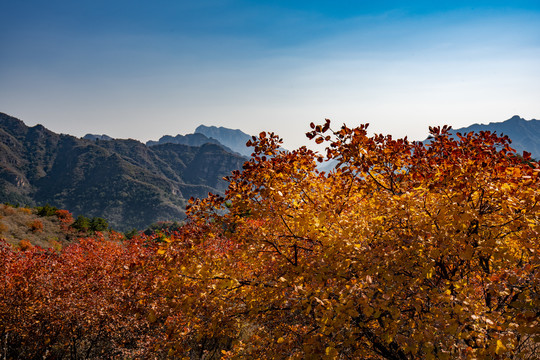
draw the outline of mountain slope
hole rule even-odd
[[[467,127],[451,130],[454,134],[458,132],[462,133],[486,131],[496,132],[499,135],[506,135],[512,140],[511,147],[514,148],[519,155],[524,151],[530,152],[535,159],[540,159],[540,120],[533,119],[531,120],[526,120],[516,115],[511,118],[503,122],[493,122],[486,125],[480,124],[475,124]]]
[[[220,146],[210,144],[197,147],[177,144],[168,144],[148,147],[138,141],[117,139],[105,140],[86,140],[67,135],[60,135],[50,131],[40,125],[28,127],[21,121],[0,112],[0,202],[7,202],[31,205],[42,205],[46,203],[71,211],[76,215],[81,214],[106,218],[114,228],[121,230],[145,227],[156,221],[181,219],[185,216],[184,211],[188,198],[206,196],[209,192],[218,193],[226,189],[222,178],[234,170],[240,168],[246,159],[239,155],[227,151]]]

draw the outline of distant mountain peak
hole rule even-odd
[[[215,144],[222,145],[218,140],[209,138],[203,134],[198,133],[196,134],[191,134],[181,135],[179,134],[175,136],[167,135],[162,136],[158,141],[153,141],[151,140],[146,143],[147,146],[152,146],[169,143],[179,144],[191,146],[201,146],[207,143],[211,143]]]
[[[512,116],[509,120],[506,121],[526,120],[523,118],[522,118],[518,115],[516,115]]]
[[[239,129],[234,129],[228,128],[221,126],[209,126],[201,124],[196,128],[195,133],[199,133],[203,134],[208,131],[216,131],[235,132],[233,133],[248,135]]]
[[[251,139],[251,136],[245,133],[238,129],[233,129],[222,127],[200,125],[195,129],[195,134],[202,134],[210,138],[216,139],[222,144],[231,149],[241,154],[247,156],[251,156],[252,150],[246,146],[247,141]]]
[[[227,150],[247,157],[251,156],[252,150],[246,146],[247,141],[251,139],[251,136],[238,129],[232,129],[224,127],[200,125],[196,128],[195,133],[183,135],[179,134],[175,136],[167,135],[162,136],[158,141],[153,141],[151,140],[146,143],[147,146],[152,146],[170,143],[180,144],[192,146],[202,146],[207,143],[219,145]]]

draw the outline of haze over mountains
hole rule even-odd
[[[0,201],[32,206],[48,204],[71,211],[76,215],[104,217],[116,230],[142,229],[157,221],[181,220],[185,215],[185,207],[190,197],[206,197],[208,192],[223,193],[227,185],[222,178],[235,169],[240,169],[252,151],[244,145],[250,136],[241,131],[200,125],[193,134],[171,136],[167,134],[157,141],[150,141],[146,144],[130,139],[114,139],[106,135],[86,135],[83,139],[68,135],[55,133],[40,125],[29,127],[19,120],[6,114],[0,113]],[[452,130],[453,133],[488,130],[507,135],[513,140],[511,146],[521,154],[523,150],[531,152],[533,158],[540,159],[540,120],[523,120],[517,115],[504,122],[478,125]]]
[[[233,151],[248,157],[251,155],[251,149],[245,146],[246,142],[252,137],[238,129],[230,129],[222,127],[200,125],[196,128],[195,133],[184,135],[179,134],[175,136],[166,135],[162,137],[157,141],[148,141],[146,144],[150,146],[167,143],[172,143],[196,146],[201,146],[202,144],[209,143],[220,144]]]

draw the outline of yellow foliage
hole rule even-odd
[[[332,130],[329,122],[314,126],[308,137],[327,143],[326,158],[305,148],[288,152],[279,150],[280,139],[273,134],[264,134],[250,142],[256,153],[244,166],[244,170],[231,175],[225,197],[212,196],[192,203],[189,210],[191,224],[197,228],[189,237],[192,266],[185,263],[176,280],[198,287],[206,309],[190,310],[193,317],[204,320],[205,326],[198,329],[203,336],[241,338],[243,324],[252,324],[246,347],[234,348],[239,358],[396,358],[419,359],[492,358],[523,351],[525,339],[538,337],[540,325],[533,312],[540,308],[539,281],[540,186],[538,164],[515,157],[504,139],[489,133],[464,135],[452,140],[446,127],[432,129],[433,140],[427,145],[381,135],[367,136],[366,126]],[[316,159],[336,161],[336,168],[328,173],[318,173]],[[172,257],[175,242],[170,242],[167,256]]]

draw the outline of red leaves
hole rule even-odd
[[[331,121],[329,119],[325,119],[325,124],[323,125],[316,125],[312,122],[311,124],[310,122],[310,127],[315,130],[310,132],[306,133],[306,135],[310,140],[314,138],[318,135],[322,134],[326,132],[330,129],[330,125]],[[319,144],[326,140],[327,142],[330,138],[328,135],[327,137],[319,136],[316,140],[317,144]]]
[[[32,232],[39,232],[43,231],[43,223],[39,220],[36,219],[29,223],[28,225]]]
[[[74,222],[73,215],[67,210],[58,209],[55,213],[56,217],[59,219],[62,224],[67,226],[68,225],[72,224]]]
[[[63,357],[77,354],[92,358],[115,356],[132,358],[151,350],[143,346],[146,338],[157,335],[143,316],[147,310],[143,304],[154,302],[150,297],[157,278],[155,273],[150,272],[155,250],[139,240],[123,244],[102,239],[86,238],[57,252],[28,246],[25,252],[12,250],[6,243],[0,244],[0,330],[5,337],[0,346],[3,354],[8,354],[8,358]]]
[[[21,251],[26,251],[31,249],[35,247],[26,239],[22,239],[19,243],[18,246]]]

